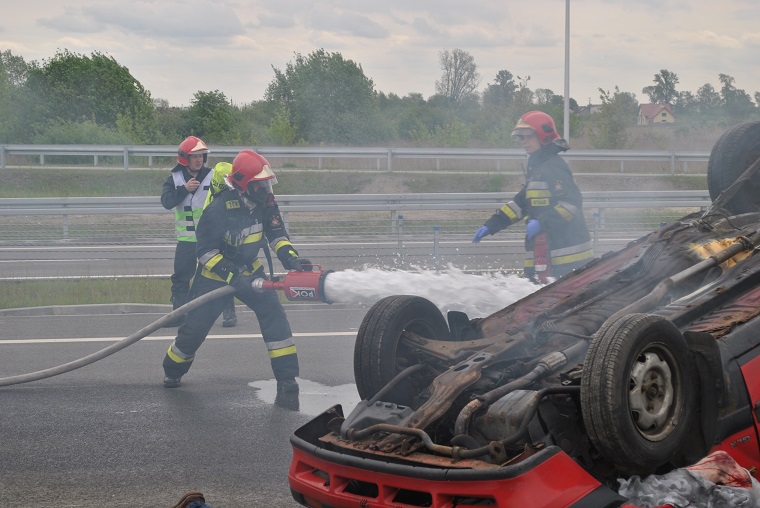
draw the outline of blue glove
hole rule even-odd
[[[532,219],[527,222],[526,229],[526,233],[527,239],[531,239],[542,231],[541,223],[536,219]]]
[[[480,242],[482,238],[489,234],[489,230],[487,226],[481,226],[476,232],[474,236],[473,235],[472,243],[478,243]]]

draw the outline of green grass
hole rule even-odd
[[[170,282],[168,278],[102,278],[96,279],[37,281],[4,281],[0,283],[0,309],[69,305],[98,304],[119,304],[126,303],[170,305]],[[289,303],[282,293],[278,291],[281,303]]]
[[[170,283],[169,279],[147,278],[114,278],[107,279],[56,280],[50,281],[4,281],[0,284],[3,289],[0,293],[0,309],[62,305],[123,303],[170,304]]]
[[[23,169],[10,168],[0,171],[4,182],[0,189],[0,198],[63,197],[152,196],[160,197],[163,184],[170,173],[169,169],[161,170],[133,170],[113,169],[84,170],[68,169],[43,169],[39,168]],[[292,195],[297,194],[340,194],[360,192],[363,188],[371,183],[373,176],[364,173],[324,172],[306,171],[291,171],[281,175],[275,188],[276,194]]]

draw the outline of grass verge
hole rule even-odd
[[[95,279],[27,281],[5,281],[0,284],[0,309],[70,305],[115,304],[129,303],[170,305],[170,283],[169,279],[153,278],[101,278]],[[287,300],[281,291],[276,291],[281,303],[294,303]],[[236,305],[243,305],[240,301],[236,300]]]
[[[6,281],[2,283],[3,291],[0,291],[0,309],[63,305],[125,303],[170,304],[170,283],[167,279],[145,278],[107,278],[105,279],[56,280],[32,281]]]

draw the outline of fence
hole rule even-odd
[[[296,166],[308,169],[360,169],[379,172],[410,171],[409,161],[428,161],[422,167],[427,171],[457,170],[462,171],[478,170],[496,172],[518,170],[525,159],[525,152],[519,149],[386,148],[382,147],[255,147],[277,167],[284,168]],[[157,145],[151,146],[105,145],[0,145],[0,168],[30,164],[49,165],[50,158],[73,161],[84,158],[92,159],[91,167],[98,167],[105,159],[108,166],[120,163],[123,170],[172,166],[176,156],[176,146]],[[690,163],[703,173],[705,165],[709,158],[710,151],[641,151],[619,150],[571,150],[562,154],[569,163],[615,162],[618,167],[614,171],[625,172],[627,163],[649,172],[667,172],[672,175],[690,172]],[[209,146],[211,154],[216,160],[232,159],[241,150],[253,147],[239,146]]]
[[[522,225],[516,225],[476,245],[471,244],[472,234],[490,214],[512,198],[515,193],[430,194],[280,195],[278,201],[291,237],[302,256],[328,264],[331,269],[359,268],[366,265],[402,268],[417,267],[436,268],[449,264],[469,270],[518,270],[522,262],[524,229]],[[174,238],[173,213],[162,208],[157,196],[111,198],[0,198],[0,280],[71,276],[166,276],[172,269]],[[584,192],[584,208],[597,255],[621,248],[630,241],[674,220],[710,206],[708,191],[653,191]]]

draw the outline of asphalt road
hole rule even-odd
[[[161,362],[176,329],[162,329],[108,358],[74,371],[51,378],[0,388],[0,505],[17,508],[76,507],[171,507],[188,489],[202,490],[213,508],[297,506],[290,494],[286,476],[291,454],[289,438],[294,429],[337,402],[350,409],[359,400],[354,383],[352,356],[355,334],[367,309],[342,305],[290,304],[285,306],[295,335],[301,366],[299,399],[275,402],[275,386],[265,348],[253,313],[239,306],[239,326],[223,329],[219,320],[198,353],[195,364],[178,389],[163,388]],[[0,312],[0,378],[52,368],[99,350],[157,320],[169,307],[124,308],[108,307],[59,308],[51,315],[18,315]]]

